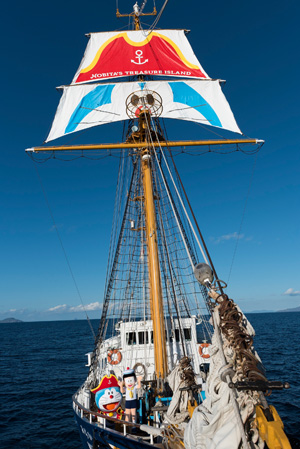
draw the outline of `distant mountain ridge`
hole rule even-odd
[[[295,308],[290,308],[282,310],[276,311],[279,312],[300,312],[300,306],[299,306]]]
[[[267,310],[261,309],[263,310],[253,310],[248,312],[244,312],[247,314],[248,313],[254,313],[252,314],[257,313],[274,313],[274,310]]]
[[[22,322],[24,321],[20,320],[10,317],[11,318],[7,318],[3,320],[0,320],[0,323],[15,323]]]

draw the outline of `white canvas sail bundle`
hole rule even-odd
[[[159,81],[106,84],[100,84],[69,86],[63,87],[63,93],[48,137],[47,142],[76,131],[80,131],[95,126],[138,117],[141,110],[146,108],[152,117],[160,117],[193,121],[201,124],[213,126],[235,132],[241,133],[228,103],[221,89],[219,81],[185,80],[183,81]]]
[[[222,375],[227,368],[232,369],[236,364],[236,354],[230,343],[223,334],[221,338],[217,336],[219,331],[215,331],[212,337],[212,344],[209,349],[210,359],[209,373],[206,380],[205,399],[195,410],[191,419],[185,429],[184,438],[185,449],[238,449],[241,447],[249,449],[264,449],[264,444],[255,425],[251,427],[251,443],[245,444],[245,439],[241,437],[246,421],[250,418],[253,420],[258,399],[258,394],[247,390],[234,392],[228,385]],[[254,337],[255,332],[251,324],[247,319],[238,306],[236,306],[238,312],[243,319],[243,325],[249,336]],[[220,327],[220,319],[218,309],[213,312],[215,326]],[[231,381],[235,382],[238,378],[238,374],[233,371],[234,375]],[[221,353],[223,350],[227,365],[224,366],[224,361]],[[235,409],[233,401],[238,405],[238,411]]]

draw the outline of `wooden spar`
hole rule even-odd
[[[37,153],[42,152],[65,151],[74,151],[97,150],[124,149],[138,149],[145,148],[148,144],[146,141],[144,142],[139,142],[131,143],[126,142],[122,143],[102,144],[73,145],[49,146],[42,146],[30,148],[25,151]],[[153,142],[153,146],[158,147],[179,147],[202,146],[226,145],[233,144],[262,144],[265,142],[263,140],[255,139],[216,139],[214,140],[206,140],[184,141],[169,141]]]
[[[145,224],[147,245],[147,257],[149,277],[150,301],[150,308],[153,325],[153,337],[155,361],[155,371],[157,380],[164,380],[168,373],[165,327],[162,289],[157,234],[156,214],[153,187],[152,164],[151,160],[153,152],[152,147],[147,140],[148,134],[147,123],[149,123],[148,111],[141,111],[139,118],[139,129],[135,137],[144,144],[139,152],[142,176],[144,195]]]
[[[165,379],[168,372],[167,359],[163,302],[159,258],[157,236],[156,216],[152,180],[151,157],[147,150],[141,152],[141,164],[143,176],[144,199],[144,203],[146,222],[146,233],[148,253],[148,263],[150,290],[150,307],[153,326],[153,333],[155,360],[155,369],[157,379]]]
[[[129,14],[122,14],[120,13],[118,8],[117,7],[116,14],[117,18],[126,17],[133,17],[135,30],[140,30],[140,21],[139,17],[142,16],[153,16],[157,15],[157,11],[155,5],[152,13],[142,13],[137,10],[135,10],[135,6],[133,12]]]
[[[161,278],[157,237],[156,214],[154,198],[151,159],[153,151],[148,142],[149,132],[148,125],[149,121],[148,111],[141,111],[139,118],[139,128],[136,135],[137,139],[141,145],[139,152],[143,182],[144,198],[145,221],[147,245],[147,253],[149,277],[150,297],[150,308],[153,327],[153,335],[156,377],[158,381],[158,390],[162,389],[160,380],[164,381],[168,373],[167,353],[166,344],[166,337],[164,317],[163,300]],[[140,29],[139,9],[135,4],[134,9],[135,30]]]

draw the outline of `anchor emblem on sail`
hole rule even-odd
[[[136,50],[135,55],[136,53],[136,57],[134,58],[138,59],[138,62],[137,62],[132,59],[131,58],[131,62],[135,64],[140,65],[144,64],[148,62],[148,59],[144,60],[146,61],[141,62],[141,60],[143,57],[143,51],[141,50]]]

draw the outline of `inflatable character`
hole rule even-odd
[[[120,389],[117,378],[113,375],[108,376],[106,374],[101,380],[99,385],[95,388],[90,391],[95,394],[95,401],[97,406],[100,413],[113,418],[121,419],[123,411],[120,405],[122,399],[122,395]]]
[[[125,395],[126,399],[125,406],[125,420],[130,422],[130,418],[133,423],[136,423],[136,410],[138,406],[137,389],[141,388],[141,378],[136,379],[135,370],[128,368],[123,373],[123,382],[120,383],[121,391],[123,394],[125,388]]]

